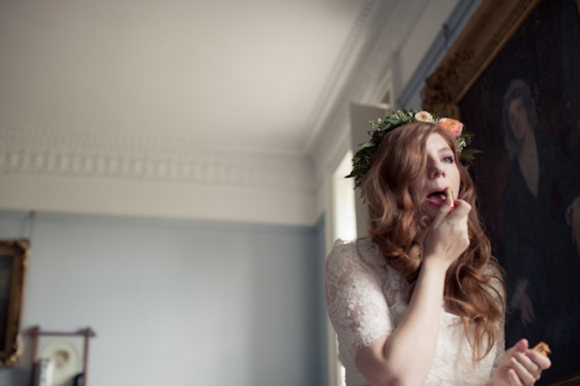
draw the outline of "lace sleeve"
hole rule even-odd
[[[337,334],[342,350],[346,349],[352,359],[360,347],[369,345],[378,338],[390,334],[393,328],[392,318],[378,280],[369,265],[362,261],[358,252],[356,243],[343,244],[339,241],[335,245],[326,262],[325,269],[325,301],[328,314]]]
[[[490,376],[490,385],[497,370],[505,352],[505,336],[503,328],[500,331],[500,336],[497,337],[495,345],[495,356]]]

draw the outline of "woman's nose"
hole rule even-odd
[[[444,167],[444,165],[440,162],[434,160],[429,162],[428,170],[428,174],[430,178],[436,178],[441,176],[445,174]]]

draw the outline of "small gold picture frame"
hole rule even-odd
[[[21,329],[23,304],[25,291],[26,275],[29,258],[29,242],[23,239],[17,240],[10,240],[0,241],[0,366],[13,366],[17,364],[18,360],[22,353],[22,348]]]

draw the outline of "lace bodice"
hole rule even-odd
[[[340,356],[346,371],[346,382],[348,386],[369,385],[355,367],[354,361],[357,349],[369,345],[378,338],[389,335],[400,323],[408,306],[405,300],[408,283],[401,275],[384,261],[377,246],[367,239],[347,243],[338,240],[327,259],[325,269],[325,300],[328,314],[338,336]],[[473,364],[471,347],[468,343],[460,317],[442,310],[440,320],[440,326],[434,361],[424,385],[486,385],[490,382],[504,350],[503,336],[496,344],[490,353],[482,360]]]

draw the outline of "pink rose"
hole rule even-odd
[[[442,118],[437,121],[437,124],[453,138],[456,139],[461,135],[463,128],[463,123],[457,120],[449,118]]]

